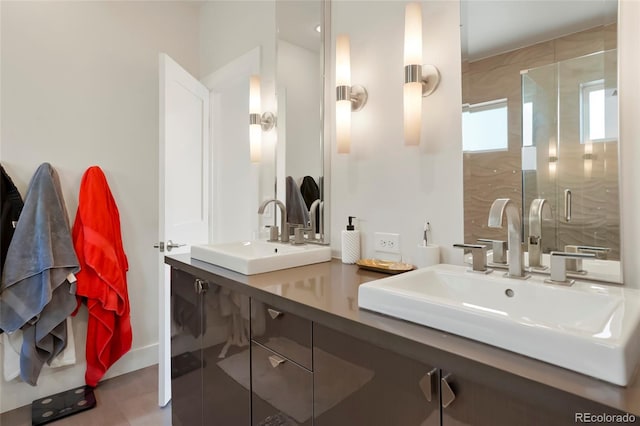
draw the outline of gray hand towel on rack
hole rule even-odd
[[[48,163],[44,163],[37,170],[30,183],[22,212],[9,247],[0,285],[0,328],[10,332],[22,327],[24,337],[21,355],[21,378],[34,386],[44,362],[49,362],[63,350],[66,344],[66,319],[76,308],[75,287],[73,274],[79,271],[79,263],[74,250],[67,213],[57,173]]]
[[[299,188],[294,179],[290,175],[286,179],[286,199],[287,219],[288,223],[295,224],[300,224],[306,227],[309,222],[309,214],[306,205]]]

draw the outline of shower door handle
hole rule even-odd
[[[566,222],[570,222],[572,217],[572,194],[570,189],[565,189],[564,192],[564,217]]]

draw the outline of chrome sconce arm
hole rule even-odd
[[[276,119],[274,114],[270,112],[266,112],[262,114],[256,113],[249,113],[249,125],[255,125],[257,124],[261,126],[262,131],[268,131],[275,127]]]

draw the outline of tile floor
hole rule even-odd
[[[158,407],[157,380],[157,366],[153,366],[104,381],[94,390],[97,401],[97,406],[90,410],[50,423],[53,426],[171,426],[171,410],[170,405],[163,408]],[[31,426],[31,406],[29,405],[0,415],[0,426]]]

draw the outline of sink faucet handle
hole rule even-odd
[[[308,241],[305,238],[305,234],[309,232],[309,239],[312,239],[311,234],[311,228],[309,228],[297,225],[290,225],[295,228],[294,229],[294,240],[293,238],[292,244],[297,245],[304,244]]]
[[[507,242],[502,240],[482,239],[477,239],[478,242],[483,243],[490,243],[492,246],[492,262],[496,264],[507,264]]]
[[[278,226],[274,225],[268,225],[265,227],[269,228],[270,237],[269,237],[268,241],[271,242],[278,242],[279,240],[279,230]]]
[[[565,245],[565,251],[575,253],[591,253],[595,254],[596,258],[601,259],[607,259],[607,255],[611,252],[611,248],[605,247],[590,246],[576,245]]]
[[[490,273],[493,270],[487,268],[486,257],[487,259],[487,246],[478,244],[454,244],[453,247],[455,248],[470,249],[472,254],[472,267],[471,271],[474,272]]]
[[[565,252],[574,253],[590,253],[594,254],[597,259],[607,259],[607,256],[611,249],[606,247],[584,246],[580,245],[565,245],[564,250]],[[567,262],[567,271],[574,273],[583,274],[583,275],[587,273],[587,271],[583,269],[582,260],[580,259],[572,259]]]
[[[550,254],[550,279],[546,279],[545,282],[554,284],[571,285],[575,282],[571,279],[567,279],[566,275],[567,271],[567,261],[572,260],[580,260],[584,259],[595,258],[595,254],[591,253],[580,253],[564,252],[552,251]]]

